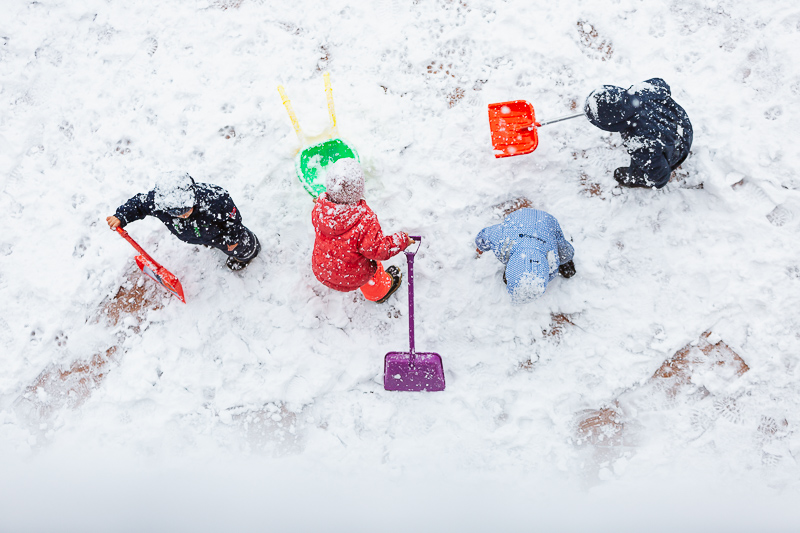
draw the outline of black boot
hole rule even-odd
[[[236,258],[232,255],[228,256],[226,261],[226,265],[230,270],[235,271],[239,271],[243,269],[258,255],[261,250],[260,242],[254,234],[252,234],[256,241],[256,247],[254,252],[247,261],[243,261]]]
[[[620,167],[614,170],[614,178],[621,187],[632,188],[652,188],[654,184],[645,178],[638,176],[631,172],[630,167]]]
[[[559,273],[565,278],[569,278],[573,276],[576,272],[574,263],[571,259],[570,261],[566,263],[559,266]]]
[[[398,267],[394,266],[387,267],[386,272],[393,278],[392,284],[389,290],[386,295],[375,303],[383,303],[387,301],[391,295],[398,290],[401,284],[402,280],[402,275]]]
[[[249,263],[249,261],[246,262],[238,260],[232,256],[228,256],[226,261],[226,265],[230,270],[235,271],[239,271],[244,269]]]

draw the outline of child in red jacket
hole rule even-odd
[[[402,279],[399,269],[393,265],[384,271],[380,261],[386,260],[406,249],[413,242],[406,233],[400,232],[384,237],[377,217],[362,198],[364,189],[364,177],[360,166],[355,159],[340,159],[327,168],[326,185],[327,191],[317,199],[312,212],[312,220],[316,235],[312,260],[312,269],[317,279],[324,285],[337,291],[348,292],[359,288],[368,300],[383,303],[399,288]]]

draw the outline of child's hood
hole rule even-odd
[[[519,304],[530,302],[543,294],[551,278],[553,270],[559,268],[553,251],[546,253],[541,250],[533,249],[516,251],[511,257],[506,267],[507,288],[512,298],[512,303]]]
[[[327,193],[323,193],[317,201],[312,213],[312,218],[313,224],[317,231],[327,236],[332,237],[338,236],[343,234],[350,230],[360,222],[362,218],[371,211],[363,199],[355,204],[338,204],[330,201],[327,197]]]
[[[590,122],[599,128],[607,131],[616,132],[621,131],[631,126],[630,121],[647,101],[654,100],[663,100],[670,96],[670,88],[661,78],[654,78],[643,82],[635,84],[626,90],[621,87],[610,85],[606,85],[593,91],[586,100],[584,111]]]

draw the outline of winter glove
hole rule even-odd
[[[559,266],[559,273],[565,278],[569,278],[573,276],[576,272],[574,263],[571,259],[570,261]]]

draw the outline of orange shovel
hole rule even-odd
[[[169,271],[154,260],[139,244],[134,241],[124,229],[117,227],[116,231],[136,249],[141,254],[135,257],[135,262],[144,274],[160,284],[171,293],[177,297],[184,303],[186,303],[183,290],[180,281]]]
[[[490,126],[495,157],[499,158],[525,154],[533,152],[538,147],[538,127],[582,116],[584,113],[575,114],[540,123],[536,121],[533,106],[525,100],[517,100],[505,102],[489,104],[488,109]]]

